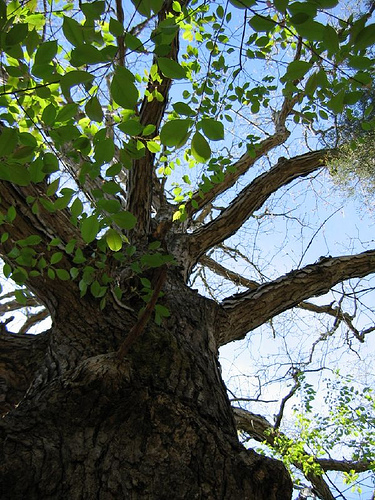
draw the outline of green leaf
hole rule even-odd
[[[354,56],[349,58],[349,64],[352,68],[357,69],[369,69],[371,68],[373,64],[373,60],[367,57],[363,56]]]
[[[103,119],[103,111],[100,103],[97,97],[93,95],[86,104],[85,109],[85,111],[87,115],[92,121],[101,122]]]
[[[275,7],[279,12],[283,13],[285,12],[289,2],[289,0],[274,0],[273,3]]]
[[[125,109],[134,109],[137,103],[138,99],[138,91],[136,87],[133,82],[134,77],[126,68],[119,66],[115,69],[115,74],[113,78],[111,83],[110,88],[111,95],[114,101],[120,106]]]
[[[78,111],[78,104],[74,103],[71,103],[67,104],[61,108],[59,110],[56,117],[56,122],[61,123],[68,121],[76,115]]]
[[[84,43],[83,26],[76,21],[75,19],[63,16],[63,23],[62,28],[66,39],[74,46],[78,46]]]
[[[210,159],[211,155],[211,150],[209,145],[205,138],[198,132],[196,132],[193,137],[191,145],[191,152],[196,161],[200,163],[205,163]]]
[[[111,34],[117,37],[123,35],[124,33],[124,28],[122,24],[117,20],[111,17],[110,19],[109,26],[109,30]]]
[[[55,194],[59,187],[60,179],[61,178],[58,178],[52,182],[48,187],[46,192],[47,196],[51,196]]]
[[[63,253],[61,252],[56,252],[52,254],[50,261],[51,265],[53,265],[61,261],[62,257],[63,257]]]
[[[42,120],[46,126],[52,126],[54,123],[56,118],[57,112],[55,107],[51,102],[49,105],[44,108],[42,115]]]
[[[121,250],[123,242],[121,236],[113,229],[109,229],[106,234],[105,238],[108,246],[112,251],[116,252],[120,250]]]
[[[355,48],[361,50],[366,48],[374,44],[375,42],[375,24],[370,24],[362,29],[358,34],[356,37],[354,42]]]
[[[177,102],[173,104],[173,107],[176,112],[177,113],[181,115],[190,116],[194,116],[197,114],[196,113],[190,106],[183,102]]]
[[[188,135],[188,130],[191,124],[190,120],[181,119],[177,119],[168,122],[164,124],[160,133],[160,139],[162,143],[166,146],[172,147],[174,146],[178,147],[186,142]]]
[[[118,125],[118,128],[123,132],[131,136],[140,136],[143,130],[143,126],[140,122],[136,120],[130,119]]]
[[[123,229],[128,230],[133,229],[136,224],[137,220],[134,216],[134,215],[127,211],[122,211],[120,212],[111,216],[111,217],[114,223]]]
[[[156,304],[155,307],[155,311],[162,317],[170,317],[170,313],[169,309],[164,306],[160,305],[161,304]]]
[[[86,65],[94,64],[98,64],[106,61],[107,58],[105,54],[92,45],[88,44],[82,44],[75,48],[71,53],[71,57],[70,61],[73,66],[78,67]]]
[[[99,222],[96,216],[92,215],[81,221],[81,233],[82,237],[86,243],[90,243],[95,240],[96,237],[99,231]]]
[[[230,3],[234,6],[240,9],[245,9],[253,6],[257,2],[254,0],[230,0]]]
[[[334,7],[339,4],[339,0],[312,0],[313,2],[317,4],[320,9],[329,9]]]
[[[168,58],[162,57],[158,57],[158,65],[163,75],[168,78],[173,79],[184,79],[186,76],[186,70],[180,64],[173,60]]]
[[[87,86],[91,87],[91,84],[94,78],[92,74],[82,70],[75,70],[68,72],[61,78],[60,83],[61,89],[65,97],[70,98],[70,89],[74,86],[78,85],[83,84],[87,87]]]
[[[346,91],[342,90],[332,98],[330,100],[327,104],[328,107],[335,113],[339,113],[343,111],[344,104],[345,92]]]
[[[50,63],[57,53],[58,48],[57,41],[53,40],[54,41],[43,42],[38,48],[36,52],[34,60],[34,64],[38,65],[42,64],[46,64]]]
[[[67,281],[71,279],[70,274],[67,270],[60,268],[56,269],[55,269],[57,277],[61,280],[63,281]]]
[[[337,33],[335,29],[328,25],[326,25],[324,29],[323,38],[323,42],[324,46],[329,52],[333,53],[337,53],[339,50],[339,38]]]
[[[130,50],[139,52],[143,52],[144,48],[143,44],[140,39],[135,36],[130,34],[131,33],[126,33],[125,37],[124,38],[125,44]]]
[[[25,41],[25,39],[28,33],[28,24],[24,24],[20,23],[14,25],[5,36],[5,44],[8,46],[13,46]]]
[[[0,138],[0,158],[8,155],[12,153],[16,147],[18,140],[16,130],[6,127],[2,127]]]
[[[81,4],[81,8],[86,18],[90,20],[99,20],[104,11],[105,7],[105,2],[103,1],[96,1],[88,3],[83,3]]]
[[[303,37],[310,41],[322,41],[324,36],[325,26],[322,24],[312,20],[308,20],[302,24],[296,24],[295,27],[298,33]]]
[[[155,153],[160,152],[161,148],[160,144],[154,141],[147,141],[146,145],[148,150],[152,153]]]
[[[42,239],[40,236],[36,235],[31,235],[25,239],[21,240],[18,241],[17,244],[22,247],[28,246],[32,246],[37,245],[40,243],[41,243]]]
[[[220,140],[224,139],[224,128],[223,123],[213,119],[202,119],[197,124],[198,128],[202,129],[205,135],[208,139],[216,141],[216,140]]]
[[[252,27],[254,31],[259,32],[268,32],[272,30],[276,27],[276,23],[269,16],[265,16],[255,15],[249,21],[250,26]]]
[[[26,305],[27,303],[27,298],[25,294],[24,294],[22,290],[15,290],[14,293],[16,300],[16,301],[22,305]]]
[[[298,80],[304,77],[305,74],[311,69],[312,65],[313,64],[305,61],[300,61],[296,60],[298,61],[292,61],[288,66],[287,71],[283,77],[282,76],[282,80],[292,80],[290,81]]]

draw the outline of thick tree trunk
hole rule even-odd
[[[2,443],[1,460],[1,498],[5,500],[62,499],[212,499],[285,500],[291,497],[291,483],[287,472],[280,463],[244,449],[238,442],[232,413],[218,369],[215,336],[216,305],[192,291],[176,278],[169,276],[162,301],[169,308],[171,315],[161,326],[151,323],[140,338],[132,345],[125,359],[118,359],[116,351],[136,317],[125,309],[115,308],[115,302],[93,318],[94,304],[81,304],[81,319],[74,315],[58,314],[50,333],[44,359],[28,391],[19,404],[5,415],[0,425]],[[84,335],[85,350],[76,348]],[[88,328],[83,336],[85,323]]]

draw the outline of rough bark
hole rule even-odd
[[[3,418],[0,425],[0,434],[2,443],[0,476],[2,497],[6,500],[29,499],[146,499],[212,499],[285,500],[291,497],[291,482],[285,469],[279,462],[262,457],[241,447],[238,442],[232,413],[218,369],[214,327],[215,304],[190,290],[170,271],[164,286],[162,302],[169,308],[171,315],[161,326],[149,323],[141,337],[132,344],[124,359],[120,360],[116,352],[137,318],[128,310],[110,303],[102,313],[94,312],[93,301],[81,299],[81,316],[69,315],[67,309],[58,310],[52,330],[48,335],[41,367],[36,363],[30,386],[24,397]],[[6,358],[21,357],[16,347],[6,353]],[[40,336],[32,338],[38,344]]]
[[[328,292],[334,285],[345,280],[366,276],[375,272],[375,250],[371,250],[356,255],[325,258],[318,262],[307,266],[299,270],[293,271],[273,281],[228,298],[222,302],[222,310],[218,343],[223,345],[234,340],[241,339],[250,331],[261,325],[278,314],[296,306],[306,298],[321,295]]]

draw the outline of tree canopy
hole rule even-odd
[[[36,345],[45,353],[45,336],[30,334],[37,323],[50,317],[53,327],[71,314],[78,321],[80,307],[87,315],[109,317],[115,309],[125,311],[127,333],[92,344],[87,330],[72,348],[71,359],[57,376],[86,359],[115,350],[122,362],[152,322],[165,330],[176,313],[163,298],[163,288],[171,273],[214,301],[215,315],[213,341],[216,349],[244,339],[261,353],[247,382],[228,380],[235,421],[243,441],[256,440],[269,448],[263,452],[282,459],[291,470],[301,499],[315,496],[324,500],[349,497],[331,478],[330,471],[343,472],[345,481],[359,490],[361,478],[375,467],[373,372],[359,380],[340,369],[340,357],[358,351],[374,331],[373,280],[375,257],[373,238],[345,245],[341,228],[341,253],[330,236],[320,237],[338,210],[328,192],[332,187],[326,169],[354,149],[356,160],[374,167],[373,147],[364,146],[357,124],[373,142],[374,116],[372,104],[374,24],[370,23],[374,4],[363,14],[348,14],[338,0],[234,0],[209,2],[198,0],[99,0],[81,2],[0,0],[1,81],[0,86],[0,249],[5,283],[0,310],[5,317],[0,342],[16,351],[21,344],[32,354],[28,365],[5,363],[0,370],[6,386],[2,409],[9,416],[23,397],[38,371],[42,357]],[[271,411],[263,405],[271,379],[285,384]],[[17,334],[12,333],[11,311],[22,310],[26,317]],[[310,374],[331,372],[318,391]],[[300,397],[293,416],[288,406],[293,397]],[[282,345],[283,352],[268,354],[269,345]],[[340,130],[340,141],[321,141]],[[23,383],[13,382],[21,374]]]

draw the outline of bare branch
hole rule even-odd
[[[47,309],[43,309],[37,313],[30,315],[21,327],[19,331],[19,334],[25,334],[29,331],[31,327],[49,317],[49,313]]]
[[[286,185],[297,178],[303,177],[316,170],[322,167],[329,150],[319,150],[321,151],[309,152],[304,154],[290,159],[280,158],[277,164],[268,171],[254,179],[248,186],[244,188],[241,192],[218,217],[204,226],[196,230],[190,237],[190,249],[193,260],[198,260],[200,256],[209,249],[233,235],[254,212],[259,209],[270,196],[281,187]]]
[[[250,331],[264,323],[278,314],[299,304],[305,299],[326,293],[339,282],[353,278],[359,278],[375,272],[375,249],[358,254],[349,256],[330,257],[296,271],[291,272],[271,282],[263,284],[256,289],[237,294],[227,299],[222,302],[223,312],[220,322],[221,327],[218,341],[220,345],[242,338]]]

